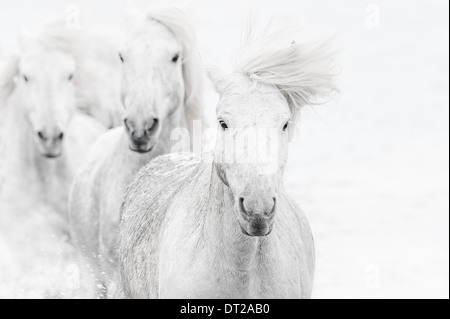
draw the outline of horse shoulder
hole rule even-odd
[[[96,238],[98,233],[99,213],[99,192],[108,191],[103,189],[102,180],[102,175],[108,164],[108,158],[113,151],[114,144],[118,137],[118,132],[111,130],[100,137],[91,148],[89,153],[85,158],[75,177],[70,193],[69,206],[69,212],[72,234],[76,239],[87,238]],[[82,242],[85,246],[90,243]],[[89,250],[96,249],[91,247]]]
[[[285,227],[289,228],[292,237],[289,238],[296,238],[293,242],[295,246],[294,248],[296,252],[302,279],[307,281],[306,288],[309,292],[305,295],[309,295],[312,289],[312,284],[314,279],[315,267],[315,250],[314,237],[309,223],[305,214],[294,200],[284,191],[282,191],[280,197],[280,205],[281,215],[279,221],[284,218]]]
[[[104,171],[108,171],[110,161],[108,160],[114,156],[115,148],[120,138],[122,129],[118,128],[107,132],[97,139],[94,144],[90,147],[89,151],[85,157],[77,172],[73,185],[72,193],[76,194],[77,192],[82,191],[88,188],[93,188],[96,186],[102,186],[97,184],[101,182],[101,175],[107,175]]]
[[[122,208],[122,218],[119,243],[119,254],[122,282],[127,297],[142,298],[158,298],[158,258],[160,246],[160,239],[168,209],[172,203],[176,202],[181,188],[189,179],[197,165],[190,156],[169,154],[155,159],[142,169],[127,190]]]

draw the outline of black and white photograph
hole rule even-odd
[[[173,300],[165,310],[169,317],[192,315],[212,317],[253,314],[277,317],[276,302],[287,302],[296,308],[300,299],[449,299],[449,2],[445,0],[227,0],[0,0],[0,299],[130,299]]]

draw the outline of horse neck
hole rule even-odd
[[[258,264],[258,260],[257,255],[269,253],[267,238],[250,237],[243,234],[240,226],[234,211],[234,200],[233,195],[228,187],[224,185],[217,175],[214,167],[213,170],[209,198],[209,202],[210,206],[205,221],[205,233],[207,237],[205,241],[209,248],[209,253],[213,255],[215,260],[220,265],[241,271],[246,272],[256,268]]]

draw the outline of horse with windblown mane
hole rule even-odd
[[[312,233],[306,217],[283,187],[283,175],[288,156],[288,144],[298,122],[300,110],[304,105],[319,104],[336,90],[334,83],[334,59],[326,44],[313,45],[292,41],[291,34],[281,32],[260,37],[250,37],[241,51],[235,72],[226,72],[213,65],[209,65],[209,74],[220,96],[217,112],[218,124],[216,148],[213,156],[201,162],[189,155],[168,155],[155,159],[140,172],[127,191],[122,209],[121,229],[119,239],[119,262],[124,293],[129,298],[225,298],[229,299],[256,298],[311,298],[315,267],[315,253]],[[274,138],[277,147],[262,157],[257,148],[271,145]],[[256,143],[249,142],[249,131],[256,131]],[[247,155],[260,154],[248,162]],[[240,149],[235,143],[238,139],[242,141]]]

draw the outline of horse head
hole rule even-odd
[[[41,155],[50,158],[59,157],[62,153],[62,148],[65,132],[74,113],[76,108],[76,101],[74,79],[76,75],[76,62],[72,56],[56,50],[49,50],[37,45],[33,45],[26,48],[19,61],[18,73],[16,79],[16,91],[21,97],[21,102],[26,109],[33,132],[35,141],[38,149]]]
[[[300,44],[294,41],[291,34],[276,33],[265,35],[261,38],[249,38],[239,55],[236,68],[233,72],[227,72],[212,64],[208,66],[209,75],[220,96],[220,101],[217,108],[218,129],[214,165],[216,174],[230,191],[234,200],[234,211],[242,231],[246,236],[268,236],[274,227],[288,154],[288,145],[294,134],[300,110],[303,106],[321,103],[335,91],[333,57],[323,44],[317,46],[306,43]]]
[[[122,100],[126,113],[124,121],[126,131],[130,140],[130,149],[137,152],[144,153],[151,151],[157,143],[166,119],[184,103],[185,95],[185,88],[183,72],[183,58],[184,50],[183,41],[178,37],[173,29],[156,17],[148,14],[136,17],[126,40],[120,52],[119,57],[122,64]]]

